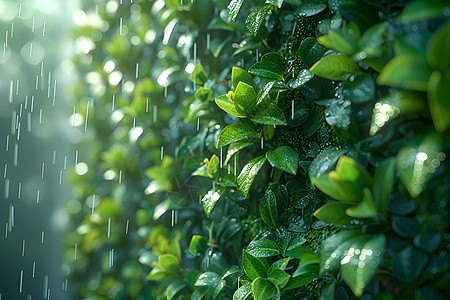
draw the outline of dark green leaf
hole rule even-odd
[[[267,275],[268,263],[266,259],[267,258],[259,258],[255,257],[247,252],[246,250],[243,250],[243,259],[242,257],[244,272],[245,270],[246,275],[252,280],[259,277],[266,277]]]
[[[362,72],[357,72],[346,79],[343,83],[343,88],[342,95],[344,99],[349,100],[353,103],[363,103],[368,101],[373,100],[375,93],[375,83],[372,77],[368,73]]]
[[[199,276],[196,282],[195,281],[195,286],[208,286],[209,288],[210,293],[213,299],[215,299],[220,292],[225,286],[226,283],[225,280],[220,277],[217,273],[213,272],[205,272]]]
[[[274,167],[287,172],[291,174],[296,175],[297,170],[298,166],[298,162],[299,158],[297,152],[288,146],[280,146],[274,150],[270,150],[266,152],[266,156],[270,164]]]
[[[227,8],[230,16],[233,21],[235,20],[244,1],[245,0],[231,0]]]
[[[250,33],[254,36],[256,36],[261,26],[265,20],[267,13],[271,10],[272,6],[272,5],[268,4],[251,12],[245,22],[245,23]]]
[[[286,59],[281,55],[278,53],[274,52],[271,52],[267,53],[261,57],[261,61],[266,61],[275,64],[279,69],[284,70],[288,67],[288,63]]]
[[[382,56],[384,50],[383,45],[385,41],[386,30],[389,22],[383,22],[375,25],[370,28],[366,31],[364,33],[361,38],[359,42],[360,48],[360,52],[355,54],[354,57],[356,60],[370,58],[374,58]]]
[[[262,155],[257,157],[253,159],[247,164],[244,167],[237,179],[237,182],[242,191],[242,192],[246,197],[250,189],[252,183],[254,179],[265,162],[266,161],[266,157]]]
[[[268,277],[271,282],[276,285],[282,287],[286,284],[291,276],[291,275],[280,269],[276,268],[274,268],[268,272]]]
[[[392,270],[395,276],[400,280],[407,283],[411,283],[418,278],[424,268],[427,264],[428,260],[428,256],[424,253],[420,251],[413,247],[413,245],[410,245],[395,256],[392,262]]]
[[[187,284],[181,280],[180,281],[179,279],[172,282],[168,285],[166,290],[167,296],[170,299],[174,299],[176,294],[184,288],[187,287]]]
[[[314,63],[322,57],[326,50],[326,47],[319,43],[316,39],[312,37],[308,37],[302,41],[298,50],[298,55],[303,62],[307,65],[310,65]]]
[[[397,216],[393,216],[392,219],[392,228],[397,235],[404,238],[412,238],[418,233],[419,229],[418,223],[414,220],[410,218]]]
[[[429,80],[428,85],[428,104],[429,108],[435,127],[438,132],[442,132],[450,127],[450,108],[448,104],[448,96],[450,93],[450,71],[442,73],[436,69],[432,74]]]
[[[248,245],[247,250],[247,252],[252,255],[256,257],[267,257],[274,256],[280,254],[280,250],[278,246],[274,241],[267,239],[263,239],[259,240],[253,241]]]
[[[227,39],[220,38],[216,38],[212,40],[210,46],[210,50],[212,55],[217,58],[220,54],[222,50],[232,39],[231,35],[230,37],[226,38]]]
[[[252,283],[250,282],[251,283],[247,283],[239,287],[239,289],[235,291],[235,292],[233,295],[233,300],[244,300],[248,298],[248,297],[252,292]]]
[[[322,77],[333,80],[343,80],[347,74],[353,74],[359,71],[359,67],[352,59],[345,55],[332,54],[325,56],[311,67],[310,70],[315,74]]]
[[[288,86],[293,89],[299,88],[303,86],[314,77],[314,75],[310,70],[306,69],[302,69],[296,77],[292,79],[288,82]]]
[[[429,1],[423,0],[417,0],[419,1],[414,1],[410,3],[402,10],[400,15],[397,20],[402,23],[406,23],[436,18],[443,16],[444,11],[445,7],[445,1],[433,0]]]
[[[278,214],[277,201],[274,193],[270,190],[269,189],[261,200],[259,208],[261,217],[264,222],[271,227],[277,229],[279,226],[279,218]]]
[[[253,142],[250,142],[243,141],[239,142],[231,143],[228,148],[227,154],[224,162],[226,165],[233,156],[235,154],[242,149],[248,146],[253,144]]]
[[[259,61],[250,67],[248,71],[251,74],[256,75],[263,78],[273,80],[282,80],[283,78],[283,70],[278,66],[271,62],[267,61]]]
[[[261,278],[257,278],[252,282],[252,286],[253,296],[254,300],[265,300],[270,299],[275,292],[275,288],[272,283],[270,283],[267,279]]]
[[[442,235],[438,233],[434,232],[426,232],[424,233],[420,233],[415,236],[414,241],[414,245],[419,249],[431,254],[432,253],[437,250],[442,241]]]
[[[329,237],[322,242],[320,250],[320,273],[322,274],[336,270],[340,267],[340,261],[344,252],[348,250],[346,242],[354,238],[359,238],[361,232],[354,230],[349,231],[342,231],[336,234]]]
[[[313,281],[313,279],[317,277],[317,274],[313,273],[308,273],[295,277],[291,277],[287,284],[286,285],[283,289],[284,290],[288,290],[295,289],[299,287],[304,286]]]
[[[373,196],[379,210],[383,216],[386,216],[387,211],[389,203],[389,196],[394,186],[395,158],[389,158],[382,161],[375,170],[373,181],[374,183]]]
[[[235,142],[250,138],[257,135],[257,129],[256,125],[252,122],[248,121],[249,122],[244,122],[244,120],[240,121],[240,122],[226,126],[221,132],[219,136],[216,148],[220,148],[229,144]]]
[[[309,168],[309,175],[311,179],[319,177],[324,174],[332,170],[339,159],[343,155],[349,151],[345,149],[339,149],[331,148],[325,150],[318,154],[311,164]]]
[[[305,17],[309,17],[317,14],[323,11],[327,6],[326,1],[322,0],[305,0],[304,2],[303,0],[298,10],[298,14],[301,16]]]

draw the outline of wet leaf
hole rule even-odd
[[[291,88],[293,89],[300,88],[303,86],[314,77],[314,75],[310,70],[306,69],[302,69],[297,76],[289,81],[287,85]]]
[[[243,250],[243,254],[242,258],[243,266],[245,272],[248,277],[252,280],[259,277],[266,277],[267,275],[268,263],[266,258],[259,258],[255,257],[247,252],[246,250]]]
[[[275,292],[275,288],[267,279],[261,278],[257,278],[252,282],[252,286],[253,296],[254,300],[266,300],[271,298]]]
[[[428,256],[424,253],[416,249],[413,245],[409,245],[399,253],[395,256],[392,262],[392,270],[395,276],[400,280],[407,283],[411,283],[418,278],[424,268],[427,264],[428,260]]]
[[[253,122],[241,120],[240,122],[226,126],[221,132],[219,136],[216,148],[220,148],[229,144],[235,142],[250,138],[256,136],[257,138],[257,127]]]
[[[265,162],[267,158],[263,155],[257,157],[253,159],[247,164],[244,167],[237,179],[237,182],[242,191],[242,193],[246,196],[247,196],[250,189],[252,183],[254,179]]]
[[[195,281],[195,286],[208,286],[213,299],[215,299],[224,287],[225,287],[226,281],[220,277],[217,273],[213,272],[205,272],[199,276],[196,282]]]
[[[328,272],[332,272],[336,270],[340,267],[340,261],[345,251],[348,250],[349,240],[351,243],[353,239],[360,237],[361,233],[355,230],[350,230],[346,231],[342,231],[325,239],[321,245],[320,252],[320,275]]]
[[[303,17],[309,17],[317,14],[323,11],[327,6],[326,1],[322,0],[316,1],[318,0],[305,0],[304,2],[303,0],[298,10],[298,14]]]
[[[221,194],[220,190],[217,191],[213,191],[211,190],[203,197],[201,201],[202,201],[203,208],[207,217],[209,217],[212,210],[219,199],[220,199],[221,195]]]
[[[322,57],[326,50],[326,47],[320,43],[314,38],[312,37],[308,37],[302,41],[298,50],[298,54],[297,54],[300,58],[306,65],[310,65],[314,63]]]
[[[276,229],[279,227],[279,220],[277,202],[275,195],[272,190],[268,190],[262,199],[261,199],[259,207],[262,220],[269,226]]]
[[[184,288],[187,287],[187,284],[181,280],[177,279],[178,280],[173,281],[168,285],[166,290],[167,296],[170,299],[174,299],[176,294]]]
[[[271,62],[267,61],[259,61],[250,67],[248,71],[251,74],[256,75],[263,78],[271,80],[282,80],[283,78],[283,70],[278,66]]]
[[[410,55],[402,55],[394,57],[384,68],[376,80],[377,84],[398,87],[420,91],[427,91],[427,84],[433,70],[428,65],[424,58],[420,55],[408,54]]]
[[[368,73],[362,72],[357,72],[344,80],[343,84],[343,88],[342,95],[344,99],[349,100],[353,103],[363,103],[374,99],[375,91],[375,83],[372,77]]]
[[[250,33],[254,36],[256,36],[261,26],[265,20],[267,13],[271,10],[272,6],[273,5],[267,4],[266,5],[251,12],[247,19],[246,19],[245,23]]]
[[[254,81],[251,75],[245,70],[237,67],[233,67],[232,70],[231,81],[232,79],[232,85],[233,89],[236,89],[239,83],[239,82],[243,82],[247,84],[247,85],[254,86]]]
[[[252,86],[245,83],[241,81],[238,84],[236,89],[234,93],[234,101],[235,107],[238,113],[247,116],[253,114],[256,103],[256,92]]]
[[[248,298],[252,292],[252,283],[247,283],[239,287],[239,289],[235,291],[235,292],[233,295],[233,300],[244,300]]]
[[[325,114],[325,118],[328,124],[342,130],[349,130],[351,123],[351,102],[348,100],[336,99],[328,106]]]
[[[311,67],[310,70],[315,74],[322,77],[333,80],[343,80],[347,74],[353,74],[359,71],[359,67],[352,59],[345,55],[332,54],[325,56]]]
[[[189,245],[189,252],[194,255],[203,255],[205,252],[207,248],[207,240],[205,237],[197,235],[193,235],[195,236],[192,236],[191,241]]]
[[[275,104],[271,103],[267,101],[262,102],[256,106],[255,113],[251,120],[255,122],[260,124],[271,125],[285,125],[287,124],[283,113],[279,107]]]
[[[274,167],[287,172],[291,174],[296,175],[297,170],[298,166],[298,162],[299,158],[297,152],[288,146],[280,146],[274,150],[270,150],[266,152],[266,156],[270,164]]]
[[[316,178],[332,170],[339,159],[343,155],[349,151],[345,149],[341,149],[331,148],[325,150],[318,154],[311,164],[309,168],[309,176],[313,182],[312,178]]]
[[[232,20],[235,21],[236,18],[242,5],[244,1],[245,0],[231,0],[228,6],[227,6],[229,14]]]
[[[248,253],[254,256],[255,257],[267,257],[274,256],[280,254],[280,250],[278,246],[274,241],[267,239],[260,239],[262,240],[251,241],[247,248]]]
[[[261,61],[266,61],[275,64],[279,69],[284,70],[288,67],[288,63],[286,59],[280,54],[275,52],[270,52],[268,53],[267,53],[261,57]]]
[[[231,143],[228,148],[227,154],[224,162],[226,165],[233,156],[235,154],[242,149],[251,145],[255,143],[251,142],[242,141],[240,142]]]
[[[216,103],[221,109],[230,114],[237,117],[244,118],[246,117],[246,115],[238,112],[233,101],[226,95],[222,95],[220,96],[215,98],[215,101]]]

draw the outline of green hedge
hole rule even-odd
[[[75,299],[352,299],[359,297],[378,299],[449,299],[449,264],[448,205],[450,180],[446,154],[449,147],[450,27],[450,7],[443,1],[267,1],[236,0],[152,1],[128,3],[84,1],[87,22],[78,26],[75,39],[81,50],[74,62],[85,79],[74,85],[76,118],[80,136],[78,165],[72,174],[75,202],[70,211],[74,232],[67,235],[66,265]]]

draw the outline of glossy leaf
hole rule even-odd
[[[323,173],[324,174],[332,170],[339,159],[343,155],[349,151],[345,149],[341,149],[329,148],[331,149],[326,149],[321,152],[316,157],[311,164],[309,168],[309,175],[312,182],[314,178],[320,177]]]
[[[265,162],[267,157],[263,156],[258,156],[253,159],[248,163],[244,166],[243,170],[242,170],[237,179],[237,182],[242,191],[242,192],[246,197],[254,180],[254,179]]]
[[[320,43],[314,38],[312,37],[308,37],[302,41],[298,50],[298,55],[300,58],[306,65],[310,65],[314,63],[322,57],[326,50],[326,47]]]
[[[322,0],[316,1],[318,0],[305,0],[304,2],[303,0],[298,10],[298,14],[303,17],[309,17],[317,14],[323,11],[327,6],[326,1]]]
[[[277,65],[269,61],[259,61],[250,67],[248,71],[251,74],[256,75],[263,78],[271,80],[282,80],[283,78],[283,70]]]
[[[207,193],[202,199],[202,205],[206,215],[209,217],[211,213],[212,210],[217,202],[220,198],[221,196],[221,192],[220,190],[216,191],[211,190],[207,192]]]
[[[232,70],[231,81],[232,79],[232,85],[233,89],[236,89],[239,83],[239,82],[243,82],[247,84],[247,85],[254,86],[254,81],[251,75],[245,70],[237,67],[233,67]]]
[[[168,285],[166,290],[167,296],[170,299],[174,299],[176,294],[184,288],[187,287],[187,284],[181,280],[175,280]]]
[[[288,67],[288,63],[286,59],[280,54],[275,52],[270,52],[265,54],[261,57],[261,61],[266,61],[275,64],[279,69],[283,70],[287,68]]]
[[[233,300],[244,300],[248,298],[252,292],[252,283],[247,283],[243,285],[238,288],[233,295]]]
[[[346,247],[349,241],[351,241],[354,237],[359,238],[361,232],[354,230],[349,230],[347,231],[342,231],[325,239],[321,245],[320,252],[320,274],[322,274],[336,270],[340,267],[340,261],[343,254],[347,250]]]
[[[215,101],[216,103],[221,109],[230,114],[237,117],[244,118],[246,117],[246,115],[238,112],[236,109],[234,102],[226,95],[222,95],[220,96],[215,98]]]
[[[203,85],[208,79],[208,76],[203,67],[201,63],[198,63],[197,65],[191,74],[191,80],[195,83],[199,85]]]
[[[276,268],[271,270],[268,272],[268,277],[270,281],[271,282],[276,285],[282,287],[286,284],[291,276],[291,275],[280,269]]]
[[[267,279],[261,278],[256,278],[252,283],[252,288],[253,296],[254,300],[265,300],[270,299],[275,292],[275,288]]]
[[[194,255],[200,255],[204,254],[207,248],[207,240],[205,237],[197,235],[193,235],[195,236],[192,236],[191,241],[189,245],[189,252]]]
[[[249,253],[245,250],[243,250],[243,254],[242,258],[243,266],[245,272],[248,277],[252,280],[259,277],[266,277],[267,275],[268,264],[266,259],[264,258],[259,258],[255,257]]]
[[[279,220],[277,202],[275,195],[272,190],[268,190],[264,196],[261,200],[259,205],[260,213],[262,220],[269,226],[276,229],[279,227]]]
[[[249,146],[250,145],[254,144],[253,142],[241,141],[239,142],[231,143],[228,148],[227,154],[224,162],[226,165],[233,156],[235,154],[242,149]]]
[[[279,107],[275,104],[271,103],[266,100],[262,102],[256,106],[255,113],[251,120],[257,123],[267,125],[285,125],[287,124],[283,113]]]
[[[308,82],[314,77],[314,75],[310,70],[306,69],[302,69],[296,77],[290,80],[289,79],[288,85],[290,88],[295,89],[300,88],[306,84]]]
[[[275,269],[279,269],[284,270],[287,266],[290,260],[290,257],[286,257],[281,259],[280,259],[274,262],[270,267],[268,271],[269,273],[273,270]]]
[[[427,84],[433,70],[428,65],[423,56],[410,54],[408,55],[395,56],[384,68],[376,80],[377,84],[398,87],[420,91],[427,91]]]
[[[296,175],[298,164],[299,158],[297,152],[288,146],[280,146],[274,150],[270,150],[266,152],[266,156],[270,164],[274,167],[287,172],[291,174]]]
[[[209,288],[210,293],[213,299],[215,299],[225,286],[226,283],[225,280],[220,277],[217,273],[213,272],[205,272],[199,276],[196,282],[195,281],[195,286],[208,286]]]
[[[358,72],[353,75],[349,76],[345,81],[344,79],[343,86],[342,95],[344,99],[349,100],[353,103],[363,103],[374,99],[375,93],[375,83],[371,75],[367,73],[363,72]]]
[[[255,124],[249,121],[248,122],[240,121],[240,122],[226,126],[221,132],[219,136],[216,148],[220,148],[234,142],[240,141],[249,138],[253,136],[257,136],[257,128]]]
[[[333,80],[343,80],[347,74],[353,74],[360,70],[354,61],[346,55],[330,54],[330,55],[325,56],[311,67],[310,70],[315,74],[322,77]]]
[[[236,18],[242,5],[244,1],[245,0],[231,0],[228,6],[227,6],[229,14],[232,20],[235,21]]]
[[[253,114],[256,103],[256,92],[252,86],[244,82],[240,81],[238,84],[234,93],[234,102],[236,110],[239,114],[247,116]]]
[[[246,20],[245,23],[249,31],[253,36],[257,35],[260,28],[264,21],[267,14],[271,9],[273,5],[267,4],[262,7],[252,11]]]
[[[255,257],[267,257],[274,256],[280,254],[280,250],[278,246],[274,241],[267,239],[260,239],[262,240],[251,241],[247,248],[247,252]]]

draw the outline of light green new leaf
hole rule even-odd
[[[250,189],[252,183],[254,179],[265,162],[267,158],[263,155],[257,157],[253,159],[247,164],[244,167],[237,179],[237,182],[242,192],[245,196],[247,196]]]
[[[210,178],[214,178],[215,174],[218,172],[220,165],[219,167],[220,162],[219,158],[214,154],[211,158],[208,165],[207,170],[208,175]]]
[[[233,67],[232,70],[231,81],[232,79],[232,85],[233,89],[236,89],[239,83],[239,82],[243,82],[251,86],[254,86],[254,81],[251,75],[245,70],[237,67]]]
[[[226,126],[221,132],[219,136],[216,148],[220,148],[229,144],[235,142],[257,136],[257,127],[254,123],[250,121],[245,121],[245,119],[237,123]]]
[[[346,214],[346,210],[351,207],[355,206],[355,203],[341,202],[331,202],[333,203],[328,203],[322,206],[314,212],[314,216],[320,220],[331,224],[340,225],[350,225],[352,220],[355,219],[350,217]]]
[[[255,109],[255,115],[250,119],[256,123],[267,125],[287,125],[286,119],[283,113],[280,108],[276,105],[270,102],[267,97],[266,100],[258,104]]]
[[[191,241],[189,245],[189,252],[194,255],[201,255],[205,253],[207,246],[207,240],[205,237],[197,235],[193,235],[195,236],[192,236]]]
[[[243,252],[242,261],[244,270],[247,276],[252,280],[259,277],[266,277],[267,275],[268,263],[266,258],[259,258],[255,257],[249,253],[244,249]]]
[[[163,254],[159,256],[158,255],[158,259],[160,267],[164,270],[171,274],[176,274],[179,270],[180,266],[180,262],[176,256],[172,254]]]
[[[275,288],[272,283],[266,279],[262,278],[257,278],[252,282],[252,286],[253,296],[254,300],[266,300],[271,298],[275,292]]]
[[[261,200],[259,205],[260,213],[262,220],[269,226],[276,229],[279,227],[279,220],[277,202],[276,197],[272,190],[268,190],[264,196]]]
[[[331,54],[324,57],[313,65],[310,69],[313,73],[317,75],[328,79],[335,80],[343,80],[347,74],[353,74],[360,70],[359,69],[358,65],[349,57],[345,55]]]
[[[365,187],[363,190],[363,195],[362,200],[358,205],[347,208],[346,213],[349,216],[355,218],[373,218],[377,216],[377,209],[376,204],[372,196],[372,194],[369,188]]]
[[[238,113],[242,115],[248,116],[253,114],[256,103],[256,92],[252,86],[244,82],[240,81],[238,84],[234,93],[234,101],[235,107]]]
[[[236,110],[235,103],[226,95],[222,95],[220,96],[215,98],[215,101],[218,106],[223,110],[228,113],[234,116],[241,118],[245,118],[247,116],[244,114],[240,113]]]
[[[208,75],[204,69],[201,63],[198,63],[197,65],[191,74],[191,81],[199,85],[203,85],[208,79]]]
[[[266,156],[270,164],[274,167],[287,172],[291,174],[296,175],[297,170],[298,166],[298,161],[299,157],[296,151],[294,151],[291,147],[287,146],[281,146],[273,150],[269,150],[271,151],[266,152]]]

